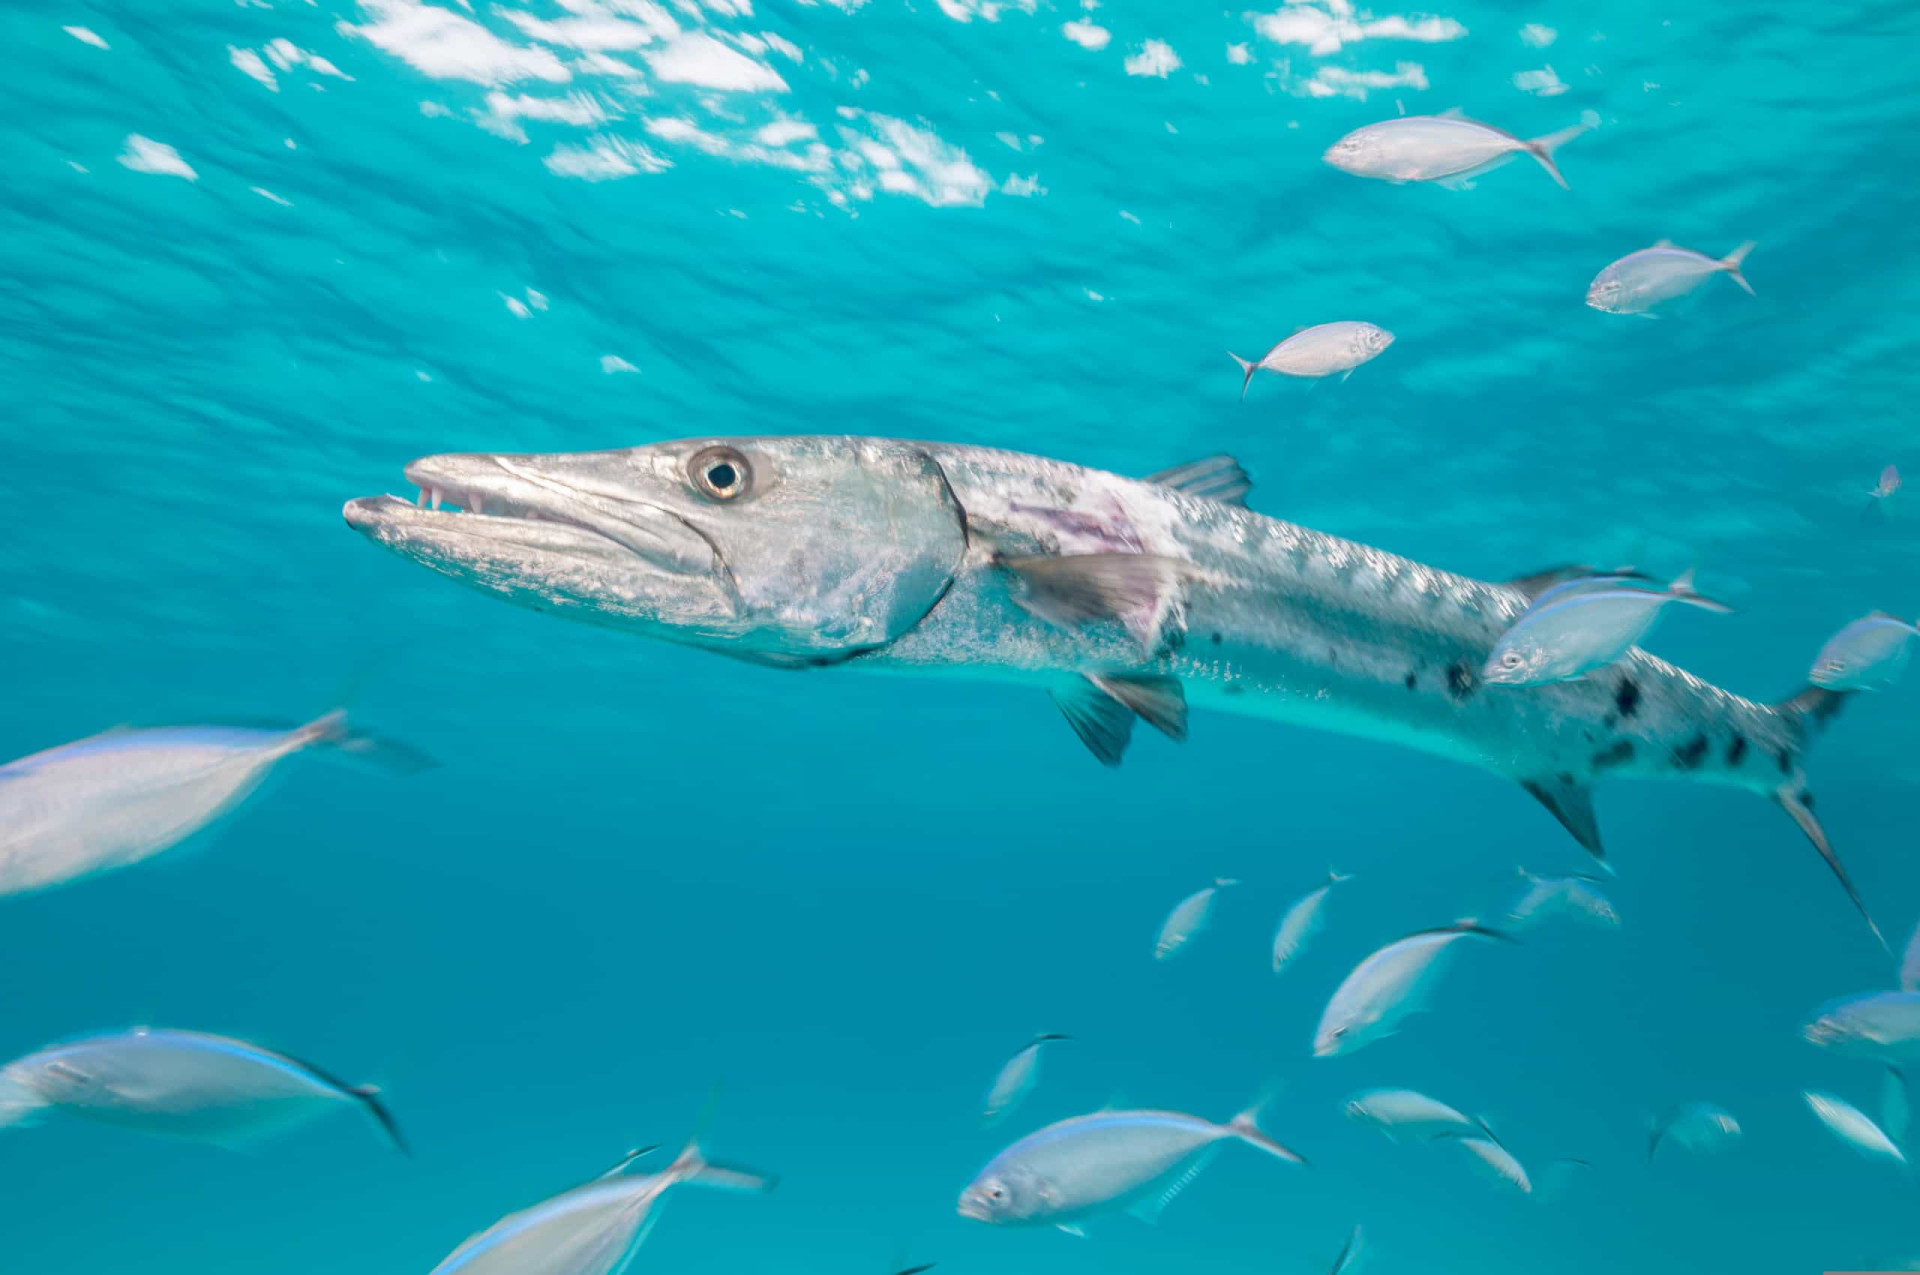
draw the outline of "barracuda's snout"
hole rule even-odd
[[[461,454],[424,458],[406,468],[421,493],[413,503],[391,496],[351,500],[343,511],[350,526],[410,559],[513,601],[768,663],[829,662],[886,644],[912,627],[944,596],[967,548],[964,516],[937,463],[915,446],[883,440],[805,438],[688,440],[617,451],[536,455]]]

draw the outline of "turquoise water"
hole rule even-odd
[[[60,1121],[0,1138],[9,1271],[423,1271],[492,1219],[595,1173],[634,1142],[678,1142],[719,1080],[712,1151],[785,1178],[766,1199],[683,1192],[635,1269],[876,1274],[928,1260],[951,1272],[1325,1271],[1353,1223],[1366,1225],[1373,1271],[1814,1270],[1903,1264],[1920,1254],[1910,1178],[1851,1154],[1808,1115],[1803,1087],[1877,1107],[1879,1074],[1798,1039],[1815,1004],[1893,979],[1836,887],[1779,812],[1737,790],[1617,782],[1600,788],[1621,930],[1543,927],[1521,949],[1466,953],[1425,1018],[1348,1059],[1307,1056],[1318,1008],[1354,961],[1405,931],[1505,909],[1513,866],[1583,871],[1581,852],[1508,782],[1390,747],[1202,714],[1182,747],[1142,731],[1123,771],[1094,766],[1038,693],[757,668],[505,608],[374,549],[340,523],[343,499],[404,486],[401,464],[430,451],[599,449],[694,434],[854,432],[1004,446],[1135,474],[1227,449],[1255,473],[1255,509],[1489,579],[1569,560],[1687,567],[1738,616],[1673,615],[1651,645],[1711,681],[1768,700],[1793,692],[1825,634],[1872,606],[1911,615],[1919,514],[1897,496],[1877,525],[1857,517],[1883,464],[1909,465],[1920,238],[1912,6],[1447,5],[1437,14],[1292,8],[1280,19],[1114,1],[1091,11],[982,1],[426,8],[409,0],[91,5],[1,11],[0,306],[6,757],[131,721],[306,720],[338,704],[443,763],[405,781],[306,756],[212,834],[144,868],[5,903],[3,1053],[134,1021],[233,1032],[384,1085],[417,1159],[343,1118],[246,1157]],[[1114,1095],[1223,1118],[1278,1081],[1267,1127],[1315,1161],[1305,1172],[1232,1151],[1152,1227],[1117,1217],[1087,1238],[990,1229],[954,1215],[957,1191],[1006,1140]],[[1812,762],[1823,820],[1890,932],[1920,913],[1909,687],[1851,705]],[[1571,193],[1523,159],[1463,192],[1355,180],[1318,158],[1349,128],[1454,106],[1527,137],[1598,118],[1559,154]],[[1594,1168],[1555,1200],[1500,1194],[1447,1149],[1391,1145],[1343,1118],[1340,1100],[1367,1085],[1408,1085],[1485,1114],[1529,1165],[1576,1155]],[[1718,255],[1751,238],[1753,299],[1718,279],[1659,322],[1596,314],[1581,299],[1601,266],[1662,236]],[[1226,349],[1253,355],[1300,325],[1354,317],[1392,329],[1397,343],[1344,384],[1258,379],[1244,405]],[[1646,1116],[1691,1097],[1731,1108],[1747,1136],[1721,1158],[1643,1160]],[[979,1102],[1003,1059],[1037,1031],[1067,1032],[1029,1104],[1001,1130],[979,1128]],[[1280,980],[1266,972],[1273,923],[1330,866],[1351,873],[1315,946]],[[1193,950],[1162,966],[1149,953],[1166,909],[1217,874],[1242,878]]]

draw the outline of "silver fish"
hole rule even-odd
[[[320,1069],[244,1041],[197,1032],[138,1028],[129,1031],[93,1036],[45,1048],[0,1068],[0,1124],[28,1123],[47,1111],[60,1111],[97,1122],[151,1134],[238,1148],[246,1147],[346,1107],[358,1107],[373,1117],[396,1148],[406,1154],[408,1146],[375,1087],[346,1085]]]
[[[1463,1137],[1452,1140],[1477,1160],[1499,1180],[1524,1194],[1531,1194],[1533,1187],[1525,1168],[1504,1146],[1488,1137]]]
[[[1833,1095],[1816,1091],[1804,1091],[1803,1096],[1814,1113],[1837,1137],[1853,1146],[1864,1154],[1888,1158],[1905,1163],[1906,1157],[1881,1128],[1856,1107]]]
[[[1866,993],[1835,1000],[1822,1007],[1802,1031],[1807,1041],[1844,1055],[1894,1060],[1920,1056],[1920,991]]]
[[[1449,947],[1463,939],[1476,938],[1513,942],[1507,935],[1482,927],[1471,921],[1462,921],[1450,926],[1417,932],[1372,953],[1350,972],[1329,1001],[1316,1030],[1312,1052],[1317,1057],[1330,1057],[1350,1053],[1393,1032],[1400,1019],[1419,1009]]]
[[[292,731],[200,726],[111,732],[47,750],[0,766],[0,895],[44,889],[143,861],[182,842],[243,802],[282,758],[319,744],[366,753],[405,770],[431,764],[404,749],[347,730],[344,714],[337,711]]]
[[[1911,1120],[1911,1101],[1904,1074],[1899,1068],[1888,1065],[1883,1080],[1881,1104],[1882,1128],[1895,1143],[1904,1142]]]
[[[1662,1143],[1672,1143],[1696,1155],[1719,1150],[1742,1134],[1737,1120],[1723,1108],[1710,1103],[1694,1101],[1681,1104],[1654,1123],[1649,1136],[1647,1159],[1652,1160]]]
[[[1277,974],[1302,951],[1305,945],[1320,928],[1324,903],[1332,887],[1351,878],[1330,870],[1327,882],[1299,899],[1287,909],[1277,928],[1272,948],[1272,971]]]
[[[1152,1110],[1104,1111],[1056,1122],[1016,1142],[995,1156],[961,1193],[958,1210],[963,1217],[1005,1226],[1047,1225],[1071,1229],[1084,1217],[1125,1208],[1150,1220],[1199,1173],[1219,1144],[1236,1139],[1282,1160],[1304,1164],[1302,1158],[1266,1135],[1257,1125],[1257,1106],[1220,1125],[1183,1113]]]
[[[1902,482],[1900,471],[1895,465],[1890,464],[1884,467],[1870,495],[1877,500],[1883,500],[1892,496],[1900,489]]]
[[[998,1073],[985,1102],[984,1116],[989,1125],[1002,1120],[1021,1104],[1039,1080],[1041,1048],[1045,1043],[1068,1040],[1068,1035],[1044,1034],[1036,1037],[1008,1060]]]
[[[761,1174],[709,1164],[696,1143],[690,1143],[666,1170],[650,1175],[620,1176],[632,1155],[597,1179],[502,1219],[465,1242],[434,1268],[433,1275],[615,1275],[626,1267],[657,1221],[661,1202],[671,1189],[685,1183],[729,1190],[761,1192],[772,1189],[773,1181]]]
[[[1415,1091],[1403,1089],[1374,1089],[1357,1093],[1347,1100],[1345,1110],[1348,1117],[1377,1127],[1391,1139],[1401,1132],[1429,1138],[1456,1136],[1469,1132],[1477,1126],[1467,1116],[1444,1103]]]
[[[1456,110],[1435,116],[1409,116],[1387,120],[1352,131],[1333,144],[1324,155],[1325,162],[1354,175],[1397,182],[1438,182],[1453,188],[1466,187],[1472,179],[1523,154],[1532,156],[1563,189],[1568,186],[1552,155],[1558,147],[1589,129],[1585,123],[1529,140],[1466,118]]]
[[[1619,917],[1612,904],[1597,888],[1596,878],[1578,875],[1559,877],[1537,876],[1522,868],[1519,872],[1527,887],[1508,915],[1514,929],[1529,929],[1553,915],[1573,915],[1610,928],[1619,926]]]
[[[1541,606],[1530,607],[1497,642],[1480,673],[1486,684],[1506,686],[1537,686],[1554,682],[1575,680],[1619,662],[1650,632],[1665,604],[1678,602],[1725,614],[1731,609],[1692,590],[1690,571],[1663,592],[1628,586],[1590,588],[1565,593]]]
[[[1903,992],[1913,992],[1920,991],[1920,925],[1917,925],[1904,950],[1899,970],[1899,986]]]
[[[1266,370],[1277,374],[1302,378],[1322,378],[1335,374],[1350,375],[1353,369],[1375,358],[1394,342],[1394,334],[1373,324],[1361,321],[1337,321],[1303,328],[1271,348],[1258,361],[1249,361],[1229,351],[1230,355],[1243,371],[1242,401],[1256,371]]]
[[[1724,274],[1751,296],[1754,291],[1741,272],[1741,265],[1755,244],[1747,241],[1720,259],[1662,241],[1649,248],[1633,252],[1609,264],[1593,279],[1586,294],[1586,305],[1608,313],[1646,315],[1661,303],[1689,293],[1715,274]]]
[[[1580,682],[1489,692],[1478,676],[1493,647],[1541,589],[1567,574],[1483,583],[1247,511],[1245,470],[1218,456],[1136,480],[1040,457],[972,447],[849,436],[699,438],[600,453],[435,455],[407,467],[427,502],[379,496],[347,503],[346,522],[373,542],[489,595],[644,637],[683,643],[764,664],[973,678],[1050,694],[1078,738],[1102,764],[1118,765],[1140,720],[1172,739],[1186,739],[1190,706],[1310,726],[1421,749],[1516,780],[1596,856],[1602,851],[1591,786],[1600,775],[1663,777],[1734,786],[1768,797],[1789,813],[1866,914],[1806,800],[1805,752],[1842,700],[1818,687],[1771,706],[1729,694],[1639,650]]]
[[[1157,935],[1155,945],[1155,959],[1162,961],[1169,959],[1205,930],[1209,925],[1216,894],[1219,889],[1239,884],[1234,878],[1217,878],[1213,885],[1184,898],[1166,917]]]
[[[1880,612],[1875,612],[1847,624],[1825,643],[1815,659],[1809,678],[1814,685],[1837,691],[1875,690],[1894,684],[1904,669],[1912,652],[1908,640],[1920,634],[1914,624]]]

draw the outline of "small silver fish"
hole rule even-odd
[[[1347,1100],[1345,1111],[1349,1118],[1374,1125],[1392,1140],[1401,1132],[1432,1138],[1463,1135],[1477,1127],[1467,1116],[1444,1103],[1416,1091],[1404,1089],[1374,1089],[1357,1093]]]
[[[1609,264],[1593,279],[1586,294],[1586,305],[1608,313],[1647,315],[1661,303],[1689,293],[1715,274],[1725,274],[1748,294],[1754,292],[1739,268],[1755,244],[1747,241],[1722,258],[1715,258],[1662,240],[1649,248],[1633,252]]]
[[[1507,935],[1464,920],[1453,925],[1414,933],[1372,953],[1350,972],[1329,1000],[1317,1028],[1313,1046],[1314,1057],[1330,1057],[1352,1052],[1391,1033],[1401,1018],[1420,1008],[1425,991],[1440,968],[1441,958],[1460,939],[1477,938],[1514,942]]]
[[[1156,938],[1154,959],[1162,961],[1169,959],[1206,929],[1209,924],[1217,890],[1239,884],[1235,878],[1217,878],[1212,886],[1200,890],[1182,900],[1166,917]]]
[[[1068,1036],[1056,1034],[1044,1034],[1037,1036],[1007,1061],[998,1073],[985,1102],[984,1117],[988,1124],[998,1123],[1019,1106],[1039,1080],[1041,1047],[1046,1043],[1069,1040]]]
[[[1323,158],[1331,165],[1354,175],[1396,182],[1437,182],[1453,188],[1467,188],[1471,179],[1524,154],[1532,156],[1563,189],[1568,186],[1552,155],[1558,147],[1589,129],[1585,123],[1526,141],[1502,130],[1466,118],[1456,110],[1434,116],[1412,116],[1386,120],[1348,133],[1329,148]]]
[[[1300,952],[1322,924],[1322,908],[1333,886],[1351,878],[1330,870],[1327,882],[1296,901],[1283,916],[1276,931],[1272,949],[1272,970],[1277,975]]]
[[[1907,1158],[1881,1128],[1856,1107],[1833,1095],[1817,1091],[1803,1091],[1803,1096],[1816,1116],[1839,1138],[1853,1146],[1864,1154],[1888,1158],[1904,1163]]]
[[[1272,347],[1258,361],[1249,361],[1229,351],[1230,355],[1243,371],[1242,401],[1257,370],[1301,378],[1322,378],[1338,373],[1345,377],[1355,368],[1375,358],[1393,343],[1395,335],[1375,325],[1361,321],[1337,321],[1304,328]]]
[[[1519,874],[1527,884],[1525,891],[1509,913],[1509,921],[1515,929],[1528,929],[1553,915],[1572,915],[1609,928],[1619,926],[1619,917],[1612,904],[1597,888],[1597,878],[1583,875],[1553,877],[1533,875],[1522,868]]]
[[[1920,991],[1866,993],[1838,999],[1822,1007],[1803,1030],[1803,1036],[1811,1043],[1844,1055],[1892,1060],[1920,1056]]]
[[[405,1141],[375,1087],[346,1085],[316,1067],[241,1040],[196,1032],[138,1028],[125,1032],[97,1035],[45,1048],[0,1068],[0,1124],[25,1123],[49,1109],[144,1133],[239,1148],[291,1130],[346,1106],[359,1106],[375,1119],[396,1148],[407,1154]]]
[[[1543,606],[1530,606],[1497,642],[1482,670],[1482,681],[1493,685],[1532,686],[1577,679],[1616,662],[1649,633],[1667,603],[1684,603],[1723,614],[1732,608],[1694,592],[1689,571],[1662,592],[1629,586],[1598,587],[1564,593]]]
[[[710,1165],[694,1141],[663,1172],[637,1176],[620,1176],[633,1154],[597,1179],[502,1219],[465,1242],[433,1269],[432,1275],[614,1275],[624,1269],[646,1238],[658,1216],[658,1206],[671,1188],[687,1184],[739,1191],[763,1192],[772,1189],[774,1180],[754,1172]]]
[[[1703,1154],[1719,1150],[1742,1133],[1737,1121],[1727,1110],[1710,1103],[1695,1101],[1681,1104],[1654,1123],[1650,1132],[1647,1159],[1652,1160],[1662,1143],[1671,1143],[1695,1154]]]
[[[50,888],[89,875],[134,864],[173,847],[233,809],[252,793],[282,758],[319,744],[368,755],[402,770],[432,764],[401,747],[347,730],[344,714],[337,711],[292,731],[205,726],[110,732],[48,750],[0,766],[0,895]]]
[[[1876,499],[1883,500],[1892,496],[1900,489],[1902,481],[1900,472],[1896,465],[1889,464],[1883,468],[1876,485],[1870,495]]]
[[[1488,1137],[1463,1137],[1452,1140],[1469,1153],[1494,1174],[1497,1179],[1524,1194],[1531,1194],[1533,1187],[1525,1168],[1504,1146]]]
[[[1904,1074],[1899,1068],[1888,1064],[1883,1081],[1881,1104],[1882,1127],[1895,1143],[1904,1142],[1911,1123],[1911,1101]]]
[[[1881,612],[1875,612],[1847,624],[1825,643],[1815,659],[1809,678],[1815,685],[1838,691],[1875,690],[1894,684],[1904,669],[1910,656],[1909,639],[1920,634],[1916,625]]]
[[[1265,1134],[1257,1125],[1257,1106],[1220,1125],[1183,1113],[1152,1110],[1104,1111],[1060,1121],[1019,1140],[995,1156],[960,1194],[958,1209],[960,1215],[999,1226],[1049,1225],[1073,1230],[1082,1218],[1124,1208],[1151,1220],[1211,1159],[1208,1153],[1227,1141],[1238,1140],[1285,1161],[1304,1164],[1302,1158]]]

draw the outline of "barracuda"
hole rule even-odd
[[[854,436],[689,439],[614,451],[536,455],[453,454],[416,460],[405,473],[422,490],[416,503],[390,496],[351,500],[343,511],[350,526],[409,559],[514,603],[761,663],[955,674],[1046,689],[1096,758],[1118,765],[1137,719],[1184,740],[1190,705],[1402,744],[1514,778],[1592,854],[1602,854],[1590,786],[1601,774],[1672,778],[1746,788],[1775,800],[1814,845],[1864,917],[1868,914],[1812,812],[1802,762],[1810,738],[1841,704],[1842,695],[1815,687],[1774,706],[1732,695],[1640,650],[1577,681],[1532,687],[1481,685],[1479,672],[1499,637],[1560,571],[1500,584],[1474,580],[1251,512],[1243,504],[1250,480],[1230,457],[1214,457],[1139,480],[1015,452]]]

